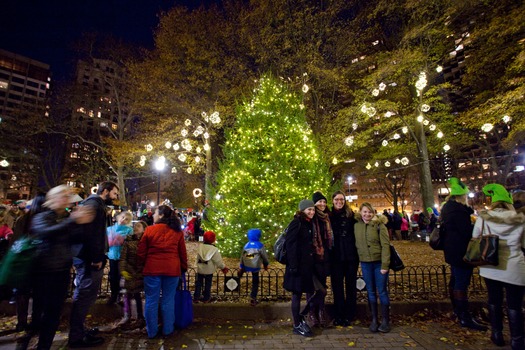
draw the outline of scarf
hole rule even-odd
[[[324,255],[324,248],[323,241],[325,241],[328,249],[331,249],[333,246],[333,233],[330,222],[328,213],[323,212],[316,208],[316,214],[314,222],[314,234],[313,243],[316,255],[323,259]],[[323,226],[324,230],[321,228]]]

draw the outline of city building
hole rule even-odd
[[[15,53],[0,49],[0,182],[0,198],[15,200],[29,198],[33,188],[36,184],[34,155],[25,145],[23,136],[30,134],[32,130],[21,130],[24,121],[48,117],[48,107],[47,103],[50,89],[51,74],[49,65]]]

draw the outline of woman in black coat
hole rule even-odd
[[[469,312],[467,291],[472,277],[473,267],[467,264],[463,260],[469,242],[472,237],[473,225],[471,219],[474,210],[467,205],[467,196],[469,189],[458,179],[453,177],[449,179],[450,189],[450,195],[446,202],[442,208],[441,215],[444,232],[444,252],[445,260],[451,267],[451,276],[449,284],[449,291],[453,307],[461,326],[477,330],[486,331],[487,327],[481,325],[474,320]]]
[[[334,236],[334,246],[332,250],[331,279],[334,298],[335,319],[333,324],[341,326],[348,326],[356,316],[357,300],[356,280],[359,263],[359,258],[356,246],[356,240],[354,230],[354,223],[356,222],[353,211],[348,207],[344,193],[340,191],[336,191],[332,196],[332,200],[333,206],[330,215],[330,219]]]
[[[284,288],[292,293],[291,309],[294,323],[293,333],[308,337],[313,335],[312,331],[304,319],[304,315],[308,313],[309,307],[308,302],[302,313],[300,309],[301,298],[303,293],[314,293],[314,288],[313,275],[314,259],[313,255],[314,251],[312,242],[313,238],[313,230],[312,219],[315,213],[314,203],[310,200],[302,200],[299,204],[299,210],[295,215],[287,230],[285,244],[286,256],[287,262],[284,279]]]

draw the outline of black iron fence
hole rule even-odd
[[[448,283],[450,276],[450,267],[446,264],[436,266],[409,266],[398,272],[390,272],[389,279],[389,290],[390,298],[395,301],[408,300],[442,300],[448,298]],[[248,299],[251,291],[252,275],[246,272],[241,278],[237,278],[237,269],[232,269],[227,273],[218,272],[213,276],[212,297],[218,300],[233,301]],[[272,269],[267,271],[261,270],[258,298],[262,300],[270,300],[275,301],[291,299],[291,294],[283,289],[284,269]],[[472,297],[485,295],[486,291],[485,286],[479,274],[479,270],[475,267],[469,292]],[[361,302],[366,300],[366,292],[360,269],[356,286],[358,293],[358,298]],[[195,291],[196,269],[190,268],[188,272],[188,289]],[[109,284],[106,271],[100,294],[103,298],[109,294]],[[329,289],[327,298],[330,302],[332,294]]]

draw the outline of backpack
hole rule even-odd
[[[279,236],[274,244],[273,251],[274,249],[274,256],[275,260],[282,264],[286,264],[287,263],[286,254],[285,244],[287,229],[288,231],[288,226]]]

